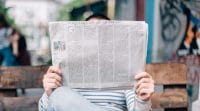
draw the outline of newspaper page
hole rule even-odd
[[[64,85],[68,86],[72,88],[97,88],[101,89],[106,88],[115,88],[132,87],[134,82],[134,75],[144,70],[146,62],[147,42],[147,36],[148,28],[147,24],[143,21],[100,21],[96,22],[86,21],[68,21],[64,22],[49,22],[49,28],[51,41],[52,61],[53,65],[61,67],[63,77]]]

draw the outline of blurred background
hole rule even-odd
[[[49,47],[50,46],[49,42],[48,27],[48,22],[53,21],[77,20],[83,20],[87,17],[93,13],[102,13],[108,16],[112,19],[121,20],[144,20],[145,13],[144,10],[144,0],[140,1],[134,0],[1,0],[0,12],[5,18],[9,25],[9,27],[13,27],[20,31],[25,37],[27,45],[27,49],[30,54],[31,65],[38,65],[51,64],[51,59]]]
[[[0,39],[0,43],[5,44],[0,47],[0,61],[2,65],[12,66],[17,65],[51,65],[50,41],[48,31],[48,22],[53,21],[79,20],[83,20],[93,13],[102,13],[115,20],[140,20],[145,21],[149,24],[147,59],[147,63],[179,62],[188,65],[188,79],[189,81],[188,94],[190,98],[191,107],[193,111],[198,111],[200,108],[200,101],[198,100],[199,94],[200,57],[200,0],[0,0],[0,36],[6,34],[10,40],[5,42],[6,41]],[[12,55],[17,59],[17,62],[3,61],[7,59],[3,56],[5,47],[10,47]]]

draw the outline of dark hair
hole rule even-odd
[[[0,14],[0,21],[1,27],[8,27],[8,24],[4,15],[2,14]]]
[[[27,46],[25,38],[25,36],[17,30],[15,29],[14,28],[11,34],[12,35],[17,34],[15,33],[19,34],[18,47],[19,54],[20,55],[16,56],[16,58],[18,65],[31,65],[31,60],[29,52],[27,50]],[[13,49],[12,44],[10,44],[10,47],[12,51]]]
[[[19,34],[19,38],[18,43],[19,44],[18,48],[19,52],[21,52],[27,50],[27,46],[25,38],[25,36],[18,31],[19,30],[13,29],[12,33],[10,34],[13,35],[17,33]]]
[[[100,13],[96,13],[91,15],[85,19],[87,21],[93,18],[103,19],[104,20],[109,20],[111,19],[106,16]]]

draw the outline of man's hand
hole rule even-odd
[[[154,80],[153,80],[151,75],[145,72],[144,72],[137,74],[135,77],[135,82],[136,80],[134,87],[135,85],[135,90],[137,95],[141,100],[146,101],[150,100],[151,97],[154,91]]]
[[[54,66],[53,66],[49,67],[49,68],[46,74],[44,75],[43,80],[43,85],[45,92],[48,96],[50,96],[54,89],[58,88],[58,87],[62,86],[62,85],[61,70],[58,68]]]

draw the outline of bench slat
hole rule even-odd
[[[181,108],[189,106],[186,104],[188,104],[187,102],[188,100],[187,95],[187,91],[184,89],[185,90],[181,89],[170,89],[172,90],[168,90],[162,93],[154,93],[152,97],[152,108]],[[175,92],[176,91],[178,92]]]
[[[187,84],[187,68],[185,64],[176,63],[172,63],[162,64],[159,63],[155,64],[147,64],[146,67],[146,72],[147,72],[152,75],[153,78],[155,82],[155,84],[160,85],[166,85],[183,84]]]
[[[3,111],[38,111],[38,105],[39,97],[35,97],[31,96],[33,97],[6,97],[0,98],[0,106],[2,110],[3,108]]]
[[[43,76],[46,72],[49,66],[19,66],[17,67],[0,67],[0,88],[2,89],[19,88],[41,88],[42,86],[42,80]]]

